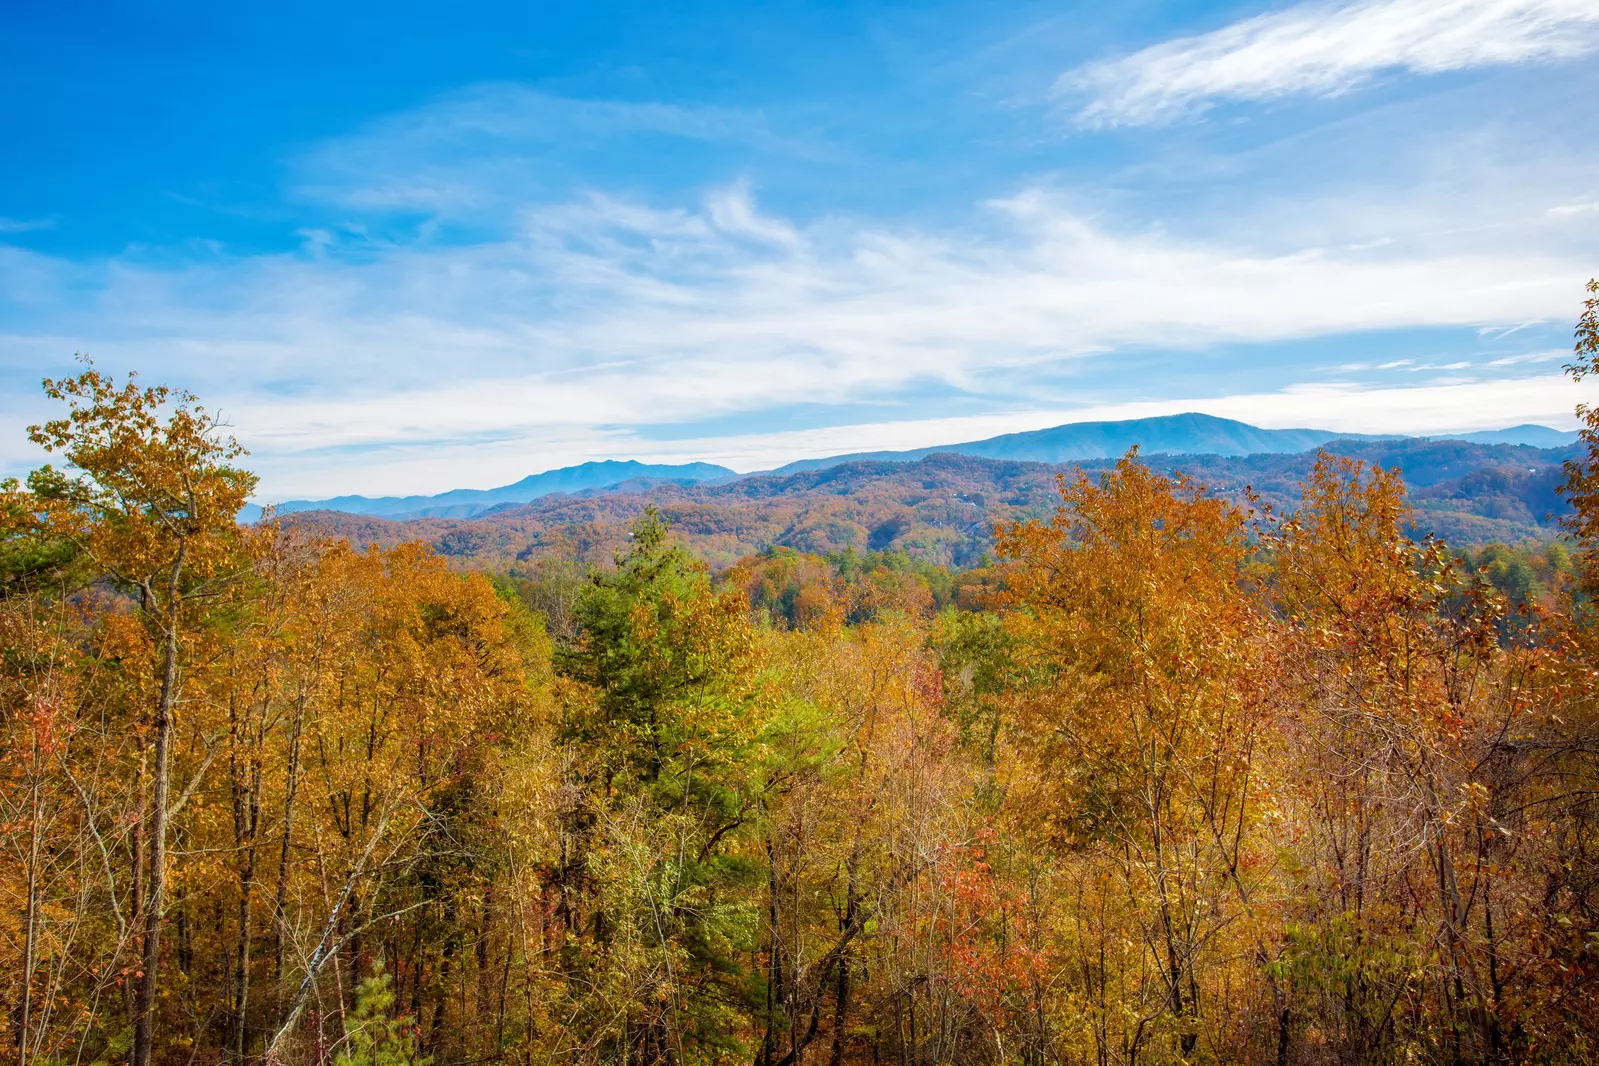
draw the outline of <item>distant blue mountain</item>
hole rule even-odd
[[[577,465],[532,475],[510,485],[486,490],[458,489],[431,496],[383,497],[344,496],[321,500],[292,500],[276,505],[278,515],[313,510],[327,510],[389,518],[444,517],[467,518],[501,505],[525,503],[555,492],[571,493],[643,481],[692,483],[728,480],[738,476],[734,471],[718,465],[698,462],[686,464],[645,464],[635,460],[621,461],[610,460]]]
[[[1263,429],[1239,421],[1194,413],[1131,420],[1073,423],[1036,431],[1008,434],[982,440],[901,451],[869,452],[798,461],[776,469],[775,474],[825,468],[852,461],[915,461],[938,452],[997,459],[1059,463],[1119,456],[1136,444],[1144,454],[1207,454],[1227,456],[1308,451],[1336,439],[1386,439],[1378,436],[1309,429]]]
[[[1313,429],[1265,429],[1238,421],[1196,413],[1129,420],[1071,423],[1043,430],[1008,434],[977,441],[898,451],[861,452],[793,462],[769,472],[781,474],[823,469],[854,461],[913,462],[939,452],[1003,460],[1061,463],[1117,457],[1136,444],[1143,454],[1242,456],[1307,452],[1336,440],[1400,440],[1404,435],[1355,434]],[[324,500],[294,500],[277,505],[278,514],[312,510],[327,510],[397,519],[423,517],[471,518],[497,508],[526,503],[551,493],[638,492],[661,483],[721,483],[742,477],[726,467],[705,463],[667,465],[612,461],[586,463],[531,476],[501,488],[483,490],[459,489],[432,496],[384,497],[343,496]],[[1433,435],[1431,439],[1552,448],[1568,446],[1578,434],[1537,425],[1519,425],[1508,429]],[[253,505],[240,517],[253,521],[261,513]]]
[[[1558,448],[1574,443],[1580,438],[1576,430],[1562,431],[1535,424],[1524,424],[1504,429],[1472,432],[1455,435],[1439,436],[1435,435],[1433,439],[1457,439],[1475,443],[1525,445],[1540,448]]]

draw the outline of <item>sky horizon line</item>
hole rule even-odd
[[[257,494],[250,502],[265,505],[293,502],[315,502],[343,498],[381,499],[390,498],[431,498],[454,491],[489,491],[506,488],[523,480],[591,464],[636,462],[644,465],[685,466],[700,464],[720,466],[742,477],[773,473],[792,463],[885,452],[917,451],[979,443],[992,439],[986,437],[973,440],[942,441],[899,448],[852,449],[823,455],[795,456],[775,465],[743,469],[703,459],[675,458],[663,463],[633,456],[606,456],[533,471],[507,482],[490,485],[456,485],[434,491],[374,496],[358,492],[341,493],[330,496],[300,496],[293,494],[275,494],[269,499]],[[1529,428],[1575,433],[1581,424],[1573,416],[1572,425],[1565,429],[1540,423],[1524,422],[1499,426],[1447,429],[1423,433],[1343,431],[1314,426],[1261,426],[1238,419],[1227,419],[1253,428],[1278,431],[1347,432],[1356,437],[1378,437],[1384,439],[1459,439],[1455,435]],[[1040,431],[1075,425],[1115,423],[1206,413],[1202,411],[1179,411],[1172,414],[1113,420],[1090,419],[1069,421],[1043,426]],[[1031,432],[1027,430],[1015,430],[995,437]]]

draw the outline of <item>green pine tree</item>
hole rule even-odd
[[[346,1018],[344,1047],[335,1057],[335,1066],[429,1066],[430,1058],[420,1054],[414,1033],[407,1019],[391,1015],[395,1000],[391,978],[379,960],[371,976],[358,985],[355,1011]]]

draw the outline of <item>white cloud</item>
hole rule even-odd
[[[1365,0],[1351,4],[1308,3],[1244,20],[1207,34],[1165,42],[1121,58],[1092,63],[1062,75],[1054,87],[1058,96],[1086,100],[1077,112],[1078,123],[1093,127],[1158,124],[1223,100],[1266,100],[1296,94],[1331,95],[1343,92],[1381,73],[1398,69],[1425,75],[1478,67],[1567,59],[1599,49],[1599,5],[1590,0]]]
[[[1489,367],[1502,367],[1547,362],[1570,360],[1572,352],[1568,349],[1553,349],[1518,354],[1494,359],[1484,364]]]
[[[455,247],[381,244],[331,232],[318,236],[315,252],[237,259],[219,256],[178,268],[125,259],[92,268],[0,248],[0,295],[26,291],[34,328],[3,339],[10,366],[59,370],[72,350],[89,350],[111,371],[138,366],[147,378],[184,384],[230,412],[272,495],[429,491],[508,482],[529,472],[593,458],[673,455],[761,466],[806,453],[800,437],[712,437],[685,427],[713,418],[753,418],[797,404],[889,403],[926,384],[977,396],[994,410],[1030,406],[1026,382],[1132,348],[1177,351],[1406,327],[1479,327],[1572,317],[1590,264],[1578,255],[1506,244],[1501,234],[1396,239],[1363,249],[1269,248],[1196,239],[1087,218],[1042,188],[989,204],[961,231],[932,232],[826,223],[805,227],[763,211],[742,184],[709,194],[700,208],[665,208],[595,195],[526,212],[512,235]],[[1281,423],[1272,404],[1307,416],[1375,402],[1369,394],[1335,392],[1255,403],[1250,420]],[[1459,385],[1449,426],[1503,423],[1509,416],[1496,387]],[[872,433],[904,434],[906,422],[892,429],[817,431],[833,451],[881,447]],[[9,448],[31,413],[14,393],[2,428]],[[1161,381],[1119,382],[1117,395],[1163,396]]]
[[[705,200],[710,220],[723,232],[793,248],[800,243],[800,237],[790,225],[762,214],[756,209],[748,181],[741,181],[726,189],[719,190]]]

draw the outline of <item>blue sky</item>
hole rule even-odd
[[[262,477],[262,498],[486,487],[585,459],[709,460],[748,470],[839,451],[935,444],[1078,420],[1200,410],[1266,425],[1429,433],[1536,421],[1566,427],[1581,391],[1559,378],[1586,278],[1599,272],[1599,7],[1590,0],[1384,0],[1298,4],[925,2],[916,4],[87,4],[9,0],[0,49],[0,469],[17,474],[37,462],[22,429],[47,411],[36,384],[86,350],[103,368],[187,387],[228,415]]]

